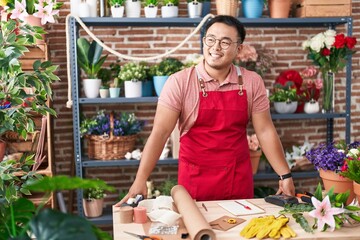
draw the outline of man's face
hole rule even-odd
[[[205,62],[205,64],[214,69],[220,70],[229,66],[233,61],[238,54],[241,49],[241,45],[237,43],[240,40],[238,36],[236,28],[227,25],[222,23],[214,23],[208,30],[203,40],[203,51]]]

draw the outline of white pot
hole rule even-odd
[[[156,18],[157,14],[158,7],[156,6],[154,7],[145,7],[144,9],[145,17],[148,18]]]
[[[90,5],[86,2],[81,1],[79,5],[78,16],[82,18],[85,17],[90,17],[91,13],[90,12]]]
[[[125,9],[126,17],[131,18],[139,18],[141,13],[141,4],[140,0],[126,0],[125,5]]]
[[[283,102],[274,102],[274,107],[276,112],[282,114],[289,113],[293,113],[295,112],[297,108],[298,102],[289,102],[291,103]]]
[[[110,87],[109,90],[110,94],[110,98],[116,98],[120,96],[120,88],[116,88]]]
[[[124,14],[124,6],[114,7],[113,5],[111,8],[111,13],[113,18],[122,18]]]
[[[99,95],[99,90],[102,82],[101,79],[83,79],[83,86],[86,98],[97,98]]]
[[[142,82],[140,81],[126,81],[124,82],[125,90],[125,97],[130,98],[134,98],[143,96],[142,95]]]
[[[201,16],[202,10],[202,3],[198,2],[191,2],[189,3],[188,4],[188,14],[190,18],[199,18]]]
[[[99,91],[101,99],[102,98],[108,98],[109,96],[109,89],[100,89]]]
[[[178,17],[178,6],[162,6],[161,9],[162,18],[167,18]]]
[[[319,102],[317,101],[313,101],[315,102],[306,102],[304,105],[304,112],[309,114],[318,113],[320,110]]]
[[[86,0],[86,3],[88,3],[90,10],[90,17],[97,17],[97,0]],[[83,9],[79,10],[79,11],[83,11],[81,10]]]

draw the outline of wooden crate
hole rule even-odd
[[[352,0],[292,0],[295,7],[295,17],[330,17],[347,16],[351,16],[352,10]]]
[[[48,60],[47,44],[38,44],[35,46],[27,46],[27,47],[29,50],[29,52],[26,52],[20,59],[20,63],[21,61],[23,71],[32,71],[33,69],[33,65],[34,61],[39,60],[44,61]]]

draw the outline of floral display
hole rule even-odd
[[[298,159],[302,159],[307,151],[311,150],[314,144],[311,144],[308,142],[306,140],[302,146],[292,146],[292,151],[286,151],[285,154],[285,158],[288,164],[290,169],[292,169],[296,164],[296,160]]]
[[[55,23],[55,18],[58,16],[60,7],[64,4],[62,2],[58,2],[55,0],[33,0],[29,1],[23,0],[11,0],[5,2],[4,6],[2,5],[8,13],[11,13],[10,19],[18,19],[24,21],[27,16],[32,15],[36,17],[41,19],[41,24],[43,25],[47,23],[47,22],[51,23]]]
[[[81,136],[88,135],[110,135],[111,128],[110,123],[110,115],[105,113],[104,111],[99,111],[96,115],[91,118],[86,118],[81,121],[80,132]],[[136,134],[141,131],[145,123],[141,120],[137,120],[134,113],[129,113],[123,112],[119,114],[114,114],[114,126],[112,130],[115,137],[116,136],[123,136],[132,135]]]
[[[257,134],[253,134],[251,135],[247,135],[247,137],[249,148],[251,151],[255,151],[260,150],[260,144],[258,139],[256,135]]]
[[[341,33],[336,35],[336,31],[330,29],[324,32],[320,33],[313,37],[309,40],[304,41],[302,45],[303,49],[308,51],[308,57],[312,60],[315,65],[319,66],[322,76],[324,80],[323,85],[324,85],[323,90],[323,108],[325,112],[332,111],[334,98],[333,93],[334,95],[334,74],[343,69],[345,66],[349,56],[354,53],[353,49],[357,42],[356,38],[347,36]]]
[[[345,160],[350,149],[357,148],[360,146],[360,142],[356,141],[348,145],[343,141],[337,142],[339,143],[332,142],[328,144],[322,143],[317,147],[313,148],[305,154],[309,161],[314,164],[316,170],[322,169],[325,170],[329,170],[333,171],[340,172],[344,169],[344,164],[346,164]]]
[[[340,228],[346,224],[348,225],[359,224],[360,218],[358,211],[360,211],[360,207],[356,201],[354,201],[348,205],[345,204],[349,196],[349,191],[343,193],[335,194],[332,189],[328,192],[326,196],[323,198],[321,185],[319,184],[314,194],[311,198],[312,205],[310,204],[288,204],[284,206],[284,210],[280,211],[281,214],[291,213],[295,219],[305,231],[313,233],[315,228],[321,231],[325,231],[329,228],[330,232]],[[303,216],[306,212],[310,217],[314,218],[314,225],[310,226],[308,220]]]
[[[252,46],[247,44],[243,44],[243,46],[234,63],[234,64],[245,68],[249,70],[257,72],[260,76],[264,77],[265,73],[267,73],[270,69],[275,59],[273,52],[269,50],[264,48],[256,49],[256,48]]]
[[[355,145],[354,147],[349,150],[347,156],[346,154],[345,162],[341,170],[340,175],[346,177],[351,180],[355,181],[356,183],[360,184],[360,149],[359,145]]]
[[[275,83],[276,85],[289,86],[289,82],[292,82],[291,88],[295,88],[296,89],[296,93],[299,95],[302,93],[301,88],[303,83],[303,79],[298,71],[294,70],[288,70],[281,72],[277,78],[276,77]]]
[[[123,81],[139,81],[146,80],[147,76],[147,67],[143,64],[139,64],[131,62],[129,63],[127,63],[121,67],[118,77]]]
[[[303,79],[303,83],[300,89],[303,93],[302,95],[304,98],[303,100],[306,102],[314,101],[318,101],[319,99],[321,90],[323,86],[323,82],[321,78],[319,77],[318,76],[317,71],[314,66],[309,66],[311,67],[308,67],[302,71],[300,73]]]

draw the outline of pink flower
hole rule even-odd
[[[25,20],[25,16],[26,18],[29,14],[26,11],[26,1],[24,0],[22,0],[21,4],[19,1],[15,1],[15,7],[11,12],[11,19],[19,19],[23,21]]]
[[[53,3],[50,3],[44,7],[43,6],[39,4],[35,4],[35,6],[37,9],[39,11],[33,14],[36,17],[41,18],[41,24],[44,25],[48,22],[53,23],[55,22],[54,15],[57,15],[59,12],[59,10],[53,10]]]
[[[344,212],[344,209],[338,208],[332,208],[331,205],[330,201],[329,196],[327,196],[323,199],[322,203],[314,197],[311,198],[312,202],[313,206],[314,204],[315,209],[310,212],[309,213],[310,216],[317,219],[318,229],[323,229],[325,225],[325,224],[329,225],[331,231],[334,231],[335,227],[335,222],[334,215],[336,215],[340,214]]]
[[[253,62],[257,61],[258,55],[255,48],[247,44],[243,44],[243,46],[240,52],[236,58],[242,62],[246,62],[253,61]]]

